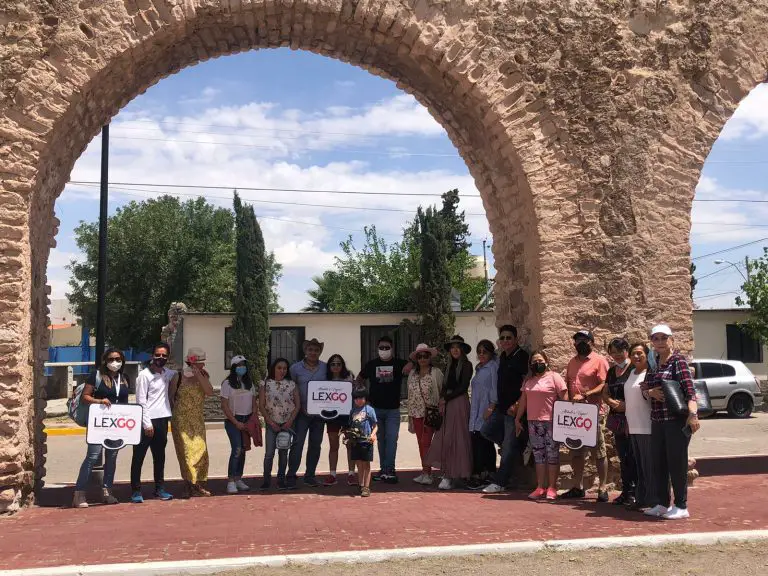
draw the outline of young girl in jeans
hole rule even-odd
[[[246,424],[252,416],[258,419],[257,390],[248,371],[246,357],[238,355],[233,357],[231,361],[231,368],[229,377],[223,381],[220,392],[222,408],[226,416],[225,429],[231,445],[231,453],[229,459],[227,493],[233,494],[243,491],[247,491],[251,488],[242,480],[245,462],[245,450],[243,438],[243,433],[247,428]]]
[[[298,387],[288,376],[289,370],[289,362],[283,358],[278,358],[270,366],[267,379],[261,385],[259,395],[260,408],[265,420],[266,430],[263,482],[260,489],[265,490],[270,489],[272,468],[278,433],[284,430],[292,431],[294,421],[300,409],[300,397]],[[288,455],[287,450],[280,450],[278,458],[278,471],[277,475],[278,489],[283,490],[287,489],[285,477],[288,461]]]

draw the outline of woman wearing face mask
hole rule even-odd
[[[222,382],[220,391],[221,405],[226,418],[225,423],[225,431],[230,442],[231,450],[228,467],[228,474],[227,493],[232,494],[250,490],[250,486],[242,480],[245,463],[245,451],[244,441],[249,439],[244,437],[244,433],[247,429],[246,423],[253,417],[258,418],[258,391],[250,376],[246,358],[241,355],[236,355],[231,360],[230,376]]]
[[[450,357],[449,364],[440,396],[439,408],[443,416],[443,422],[439,431],[435,434],[427,459],[431,466],[440,469],[443,476],[438,488],[444,490],[450,490],[457,480],[467,480],[472,474],[472,459],[471,440],[469,432],[469,416],[470,406],[468,392],[473,372],[472,365],[467,356],[472,350],[462,337],[455,335],[444,346]]]
[[[124,355],[119,349],[109,348],[103,353],[101,364],[98,370],[90,375],[82,394],[82,401],[87,404],[101,404],[108,409],[113,404],[124,404],[128,403],[129,387],[128,379],[123,375],[123,367],[125,363]],[[72,505],[76,508],[88,508],[85,496],[92,469],[101,461],[102,446],[98,444],[88,444],[86,456],[81,466],[77,480]],[[117,500],[112,493],[118,450],[106,449],[103,476],[102,500],[106,504],[118,504]]]
[[[565,400],[568,394],[566,383],[560,374],[550,370],[548,357],[544,351],[536,351],[531,354],[531,375],[524,383],[515,421],[516,432],[518,436],[523,430],[522,417],[526,415],[528,422],[528,430],[536,467],[537,487],[529,496],[530,499],[545,499],[552,501],[557,500],[557,481],[559,470],[559,444],[553,440],[553,430],[552,423],[554,404],[556,400]]]
[[[651,445],[651,433],[652,429],[650,401],[643,396],[642,386],[649,367],[647,359],[649,352],[648,346],[643,343],[635,343],[630,348],[630,357],[633,367],[629,376],[624,385],[625,411],[636,469],[637,481],[634,504],[628,503],[629,507],[634,510],[638,510],[655,507],[658,503],[655,497],[653,478],[653,459]]]
[[[206,354],[204,350],[197,348],[190,348],[185,359],[185,365],[180,378],[171,384],[170,395],[172,402],[172,412],[171,427],[176,452],[184,485],[182,498],[212,495],[204,486],[207,481],[209,462],[206,440],[204,409],[205,397],[213,395],[214,391],[209,379],[209,373],[205,370]]]
[[[330,474],[324,481],[323,486],[330,487],[337,483],[336,473],[340,447],[340,438],[341,428],[349,426],[349,416],[344,415],[326,423],[326,429],[329,442],[329,460]],[[345,381],[354,382],[354,373],[347,369],[344,358],[338,354],[333,354],[327,361],[326,381]],[[358,481],[354,473],[355,467],[354,462],[351,458],[351,451],[347,446],[348,475],[347,480],[348,486],[357,485]]]
[[[674,341],[671,329],[662,323],[651,330],[651,339],[656,356],[656,369],[647,371],[643,386],[644,395],[651,399],[651,438],[655,484],[655,494],[658,504],[645,512],[646,515],[675,520],[688,518],[687,497],[688,449],[691,436],[700,429],[696,396],[688,363],[683,355],[674,349]],[[688,414],[680,416],[670,411],[666,403],[664,381],[676,382],[688,408]],[[669,507],[670,499],[669,486],[670,482],[674,493],[674,505]]]
[[[622,486],[622,493],[612,502],[615,504],[632,506],[635,502],[637,478],[636,469],[626,417],[624,386],[632,370],[629,358],[629,342],[623,338],[615,338],[609,343],[608,352],[615,364],[609,368],[606,379],[606,385],[603,389],[603,399],[610,409],[605,426],[611,430],[614,436],[616,450],[619,455]]]

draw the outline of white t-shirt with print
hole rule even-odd
[[[243,388],[234,389],[230,386],[228,378],[222,382],[220,396],[229,400],[229,406],[235,416],[247,416],[253,413],[253,400],[256,395],[257,386],[253,385],[250,390]]]

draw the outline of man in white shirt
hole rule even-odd
[[[169,395],[169,385],[178,376],[175,371],[165,368],[170,352],[169,344],[161,343],[154,347],[152,360],[148,368],[141,371],[136,380],[136,402],[143,407],[142,432],[140,445],[134,446],[131,468],[131,484],[132,492],[131,503],[144,503],[141,491],[141,470],[148,449],[152,451],[155,488],[154,496],[161,500],[172,500],[172,495],[165,490],[164,482],[165,453],[167,442],[168,425],[172,414]]]

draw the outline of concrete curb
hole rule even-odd
[[[172,576],[210,575],[222,571],[258,567],[276,567],[288,565],[313,565],[335,563],[368,562],[381,562],[389,560],[498,554],[512,554],[533,553],[543,550],[557,551],[627,547],[656,547],[676,543],[704,546],[720,543],[741,542],[768,539],[768,530],[651,535],[642,536],[520,542],[451,546],[333,552],[325,553],[198,560],[55,567],[0,571],[0,576]]]

